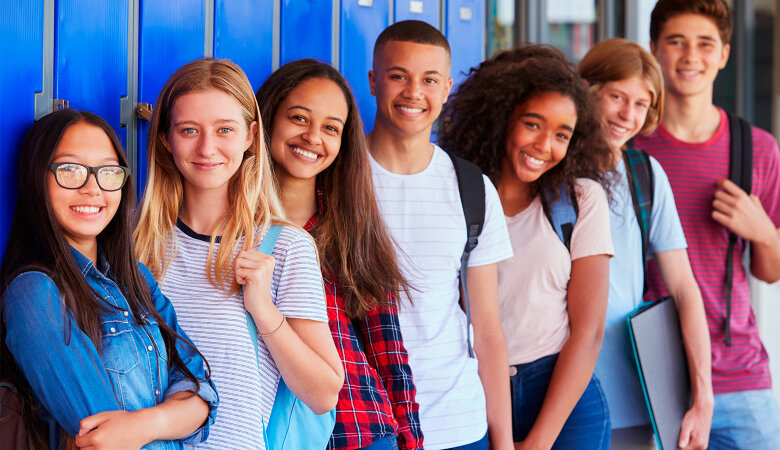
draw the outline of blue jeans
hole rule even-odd
[[[363,450],[398,450],[398,445],[396,436],[388,436],[386,437],[374,442],[368,446],[363,448]]]
[[[475,442],[456,447],[451,448],[447,450],[488,450],[489,446],[488,445],[488,434],[486,433],[481,439]]]
[[[740,449],[773,450],[780,449],[780,410],[771,390],[759,390],[715,395],[714,409],[711,432],[709,442],[709,448],[714,450],[723,449]]]
[[[566,421],[554,444],[552,449],[601,449],[608,450],[610,445],[611,426],[606,399],[597,378],[594,374],[586,389]],[[514,441],[519,442],[526,438],[536,419],[542,406],[558,356],[556,354],[541,358],[533,362],[514,366],[511,371],[510,384],[512,392],[513,428]]]

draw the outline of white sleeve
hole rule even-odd
[[[306,232],[291,226],[285,226],[279,237],[272,253],[276,260],[272,284],[272,292],[276,306],[285,317],[292,318],[300,318],[324,322],[328,321],[322,277],[315,245],[311,237]]]
[[[469,267],[492,264],[512,257],[513,253],[505,218],[503,211],[496,189],[488,178],[483,175],[485,186],[485,201],[486,205],[485,220],[482,231],[478,239],[478,245],[472,252],[469,261]]]

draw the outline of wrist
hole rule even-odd
[[[145,443],[151,442],[159,439],[163,432],[168,426],[165,414],[157,407],[150,407],[128,413],[136,419],[139,426],[137,427],[138,431],[141,435],[141,440]]]

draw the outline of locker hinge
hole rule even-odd
[[[136,113],[137,117],[147,121],[151,121],[152,111],[152,105],[148,103],[142,102],[138,102],[136,109]]]
[[[69,102],[68,100],[60,99],[53,99],[52,102],[52,110],[55,111],[69,108]]]

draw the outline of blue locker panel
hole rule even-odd
[[[15,205],[17,175],[16,170],[17,152],[27,130],[32,125],[34,116],[34,93],[42,91],[43,0],[23,2],[0,2],[0,28],[3,37],[0,41],[0,57],[4,63],[0,65],[0,104],[4,105],[0,112],[0,258],[4,251]]]
[[[120,127],[120,99],[127,94],[128,0],[60,0],[55,3],[54,68],[54,98],[68,100],[70,108],[89,111],[101,116],[116,130],[121,142],[125,142],[125,129]]]
[[[373,46],[377,37],[389,24],[389,2],[385,0],[342,0],[340,22],[340,71],[349,82],[356,97],[359,108],[367,133],[373,128],[376,105],[375,99],[370,93],[370,88],[368,82],[368,72],[372,67]]]
[[[205,26],[205,8],[203,0],[168,0],[164,1],[150,0],[141,0],[139,8],[138,69],[139,90],[138,101],[153,104],[164,84],[173,72],[186,63],[204,56]],[[147,166],[146,155],[147,136],[149,123],[139,118],[137,130],[138,153],[137,170],[134,181],[139,193],[139,198],[144,186]]]
[[[465,78],[464,74],[472,67],[478,65],[484,58],[484,49],[485,5],[484,0],[447,0],[446,35],[452,50],[451,75],[454,81],[454,86]]]
[[[439,29],[440,12],[438,0],[395,0],[394,17],[395,22],[406,20],[419,20],[424,21]]]
[[[233,60],[245,71],[255,91],[272,72],[273,7],[273,0],[216,0],[214,11],[214,56],[218,58],[225,58]]]
[[[332,63],[332,0],[282,0],[280,15],[280,65],[303,58],[315,58]]]

